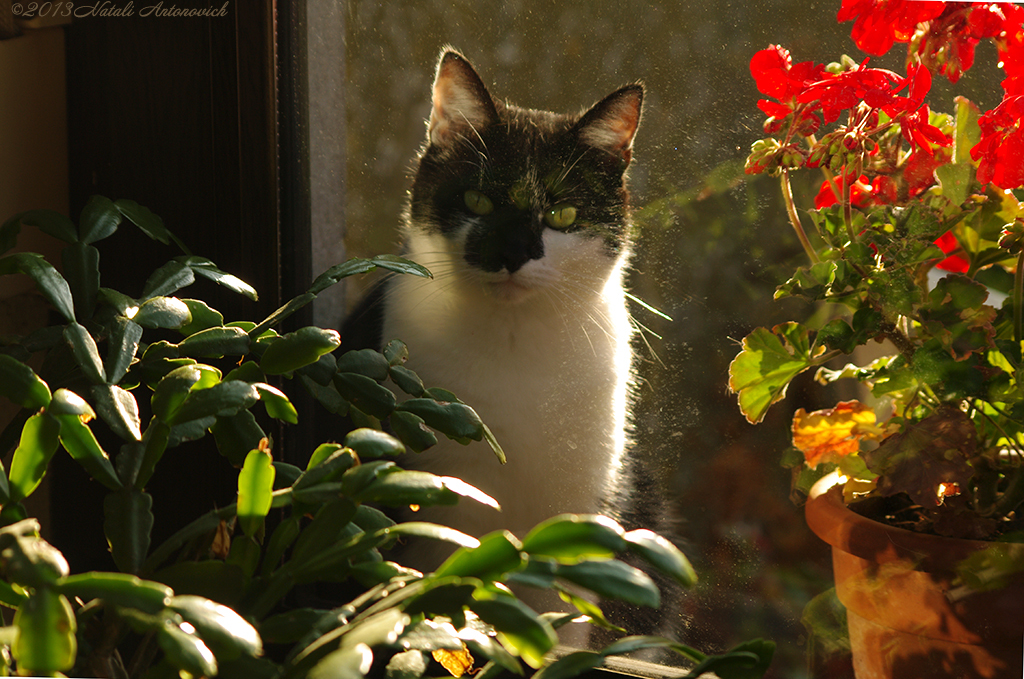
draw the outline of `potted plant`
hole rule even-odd
[[[752,331],[730,367],[730,383],[749,422],[758,423],[797,375],[814,368],[817,382],[858,381],[865,397],[815,412],[797,411],[793,423],[798,486],[806,491],[824,474],[834,472],[812,490],[806,510],[810,527],[832,545],[838,596],[846,608],[858,677],[909,676],[924,667],[928,676],[1020,676],[1022,627],[1017,615],[976,622],[970,615],[989,609],[1021,587],[1021,504],[1024,499],[1024,202],[1024,8],[1012,4],[843,0],[837,19],[855,21],[852,34],[857,46],[872,55],[885,54],[896,42],[908,44],[905,75],[846,58],[834,64],[795,63],[787,50],[775,45],[754,54],[750,69],[760,91],[767,137],[753,143],[745,171],[778,176],[791,223],[810,261],[777,289],[776,298],[798,296],[813,302],[810,318]],[[950,115],[932,111],[926,101],[934,77],[955,82],[973,65],[975,46],[982,40],[994,41],[1005,76],[998,105],[985,112],[963,97],[955,98]],[[797,205],[790,181],[794,172],[820,171],[822,179],[812,205]],[[911,590],[912,582],[932,587],[926,594]],[[878,658],[863,656],[862,645],[872,646]],[[925,546],[936,535],[938,555]]]
[[[442,434],[462,441],[488,439],[498,455],[504,454],[476,413],[447,390],[425,386],[404,364],[408,350],[396,341],[384,350],[335,353],[340,343],[336,331],[307,326],[280,335],[274,328],[341,278],[381,267],[400,274],[430,276],[421,266],[392,256],[350,260],[329,269],[304,293],[259,322],[231,321],[201,300],[177,296],[199,276],[255,299],[252,287],[187,251],[155,214],[135,202],[94,197],[86,204],[78,224],[49,209],[19,213],[0,226],[0,274],[26,274],[53,311],[54,325],[0,342],[0,394],[21,408],[0,436],[3,452],[14,451],[0,477],[0,668],[23,675],[126,677],[350,677],[382,672],[391,677],[421,677],[435,659],[454,676],[482,670],[484,675],[532,668],[549,677],[568,677],[603,664],[607,657],[652,648],[673,650],[693,662],[692,676],[711,670],[733,678],[761,677],[773,652],[770,642],[753,641],[714,657],[668,639],[637,636],[622,638],[603,650],[581,651],[555,659],[556,630],[576,616],[536,613],[510,592],[512,584],[556,590],[597,624],[608,625],[587,593],[656,607],[660,593],[648,575],[616,558],[627,554],[686,586],[696,577],[684,555],[665,539],[647,530],[627,531],[607,517],[564,515],[541,524],[521,539],[503,530],[477,540],[443,526],[418,522],[396,524],[375,506],[450,504],[463,499],[492,505],[495,501],[458,479],[401,469],[394,459],[407,450],[422,451]],[[69,454],[105,492],[103,529],[116,572],[77,572],[61,552],[42,538],[40,522],[29,516],[23,501],[39,488],[55,455]],[[182,446],[204,446],[214,461],[237,469],[237,502],[205,512],[156,545],[150,482]],[[154,240],[179,245],[184,252],[156,269],[136,297],[101,286],[99,243],[124,224],[133,224]],[[274,459],[267,422],[299,423],[299,414],[286,393],[300,384],[331,412],[344,413],[363,426],[310,452],[308,462],[299,467]],[[459,547],[437,571],[426,575],[387,560],[389,545],[409,535],[448,541]],[[63,240],[62,274],[40,254],[10,252],[24,224]],[[330,582],[345,594],[333,607],[301,607],[288,597],[297,585]],[[386,381],[412,397],[399,403]],[[189,497],[189,503],[214,504],[206,498]]]

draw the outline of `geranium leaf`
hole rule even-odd
[[[759,423],[771,405],[785,397],[786,390],[792,379],[814,365],[816,356],[823,348],[812,352],[809,330],[796,323],[785,323],[772,329],[758,328],[743,340],[742,350],[730,364],[729,388],[737,394],[741,411],[750,423]]]

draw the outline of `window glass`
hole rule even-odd
[[[623,84],[643,79],[647,94],[629,176],[638,234],[630,282],[632,292],[672,320],[633,304],[631,314],[646,329],[637,367],[641,387],[635,408],[636,454],[650,457],[661,471],[661,489],[680,516],[677,535],[702,579],[676,613],[685,623],[684,642],[711,652],[757,636],[776,640],[775,676],[806,676],[801,614],[809,599],[832,586],[827,548],[806,529],[801,509],[790,499],[790,474],[779,462],[788,445],[788,425],[793,409],[823,407],[797,385],[759,428],[746,424],[726,387],[728,365],[748,331],[792,317],[793,309],[772,301],[773,290],[803,251],[786,222],[777,183],[766,177],[746,178],[741,170],[751,143],[763,135],[756,90],[747,65],[754,52],[773,43],[787,47],[796,61],[831,62],[846,52],[859,61],[864,58],[849,38],[850,25],[835,22],[840,0],[809,2],[805,0],[626,2],[611,0],[557,3],[426,0],[381,3],[376,0],[348,0],[343,9],[345,78],[344,137],[345,154],[344,241],[349,257],[396,251],[411,161],[424,139],[433,69],[442,46],[450,44],[469,57],[494,96],[525,107],[561,111],[583,109]],[[872,64],[903,71],[900,50]],[[949,109],[942,83],[936,82],[936,108]],[[796,189],[805,195],[814,189],[796,178]],[[362,292],[351,286],[350,303]],[[967,91],[985,106],[984,96]]]

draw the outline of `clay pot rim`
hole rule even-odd
[[[888,525],[860,515],[847,507],[842,497],[842,480],[837,471],[819,480],[811,489],[805,508],[806,523],[817,536],[833,547],[862,558],[882,563],[899,559],[910,559],[919,563],[919,569],[930,572],[955,570],[958,564],[975,552],[991,548],[995,545],[1012,543],[970,540],[920,533]]]

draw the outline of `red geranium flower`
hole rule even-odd
[[[961,249],[952,231],[948,231],[938,238],[935,243],[945,254],[950,255],[937,264],[936,267],[943,270],[958,273],[966,273],[969,269],[969,262],[961,256],[956,254],[949,254]]]
[[[878,175],[872,181],[862,174],[850,187],[850,198],[851,204],[857,207],[867,207],[878,205],[895,203],[897,199],[896,186],[888,176]],[[815,199],[815,207],[819,210],[838,203],[835,188],[842,192],[845,181],[842,176],[834,176],[835,190],[828,180],[824,180]]]
[[[940,1],[880,0],[844,0],[836,18],[841,22],[855,20],[851,34],[856,44],[867,53],[875,55],[885,54],[891,47],[894,42],[908,42],[914,34],[919,23],[929,20],[939,15],[945,7],[945,3]]]
[[[979,162],[977,178],[982,183],[990,182],[1003,189],[1010,189],[1024,186],[1024,114],[1024,95],[1007,95],[996,108],[984,114],[980,119],[981,137],[979,142],[971,151],[972,158]]]
[[[777,45],[770,45],[767,49],[756,52],[750,62],[750,70],[759,91],[779,101],[774,101],[763,99],[757,102],[758,107],[771,119],[781,120],[795,111],[797,96],[809,85],[820,80],[827,75],[824,65],[816,65],[810,61],[793,64],[789,51]],[[801,114],[799,122],[814,120],[813,125],[816,129],[816,119],[811,115],[816,107],[805,107]],[[812,128],[806,133],[814,133]]]
[[[1001,10],[1005,17],[1002,26],[1002,31],[996,35],[996,42],[999,53],[1000,65],[1007,77],[1002,83],[1004,91],[1007,95],[1024,95],[1024,8],[1016,5],[1004,5]]]
[[[1003,31],[1006,17],[999,4],[953,3],[947,5],[943,12],[917,31],[911,41],[908,55],[915,55],[931,70],[946,76],[952,82],[957,82],[960,76],[973,65],[976,45],[982,39],[999,36]]]
[[[926,150],[915,150],[903,164],[903,179],[906,189],[908,199],[915,198],[935,184],[936,180],[934,174],[936,169],[949,161],[949,152],[937,153],[932,153]]]

